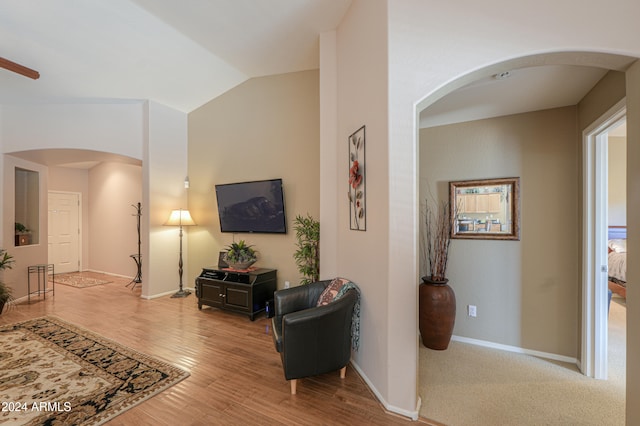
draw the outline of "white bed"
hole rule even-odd
[[[626,227],[609,227],[608,254],[608,263],[609,289],[619,295],[626,298],[626,256]]]

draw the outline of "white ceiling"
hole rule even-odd
[[[141,161],[136,159],[116,154],[88,150],[72,149],[49,149],[45,150],[34,150],[15,152],[10,154],[32,162],[49,166],[64,167],[84,169],[88,169],[102,162],[106,161],[123,163],[137,165],[141,165]]]
[[[337,27],[352,0],[187,0],[130,0],[86,1],[52,0],[41,1],[1,0],[0,5],[0,56],[40,72],[40,80],[34,80],[0,69],[0,103],[51,102],[67,102],[70,98],[87,100],[112,99],[149,99],[188,113],[251,77],[319,68],[319,33]]]
[[[188,113],[251,77],[319,68],[319,33],[338,27],[352,0],[81,0],[48,0],[44,1],[2,0],[0,4],[0,56],[39,71],[41,78],[36,81],[0,68],[0,104],[51,102],[101,102],[151,100]],[[570,66],[537,66],[510,70],[510,78],[499,80],[489,77],[466,86],[446,96],[421,113],[421,127],[425,127],[576,104],[608,70],[601,68]],[[77,152],[61,152],[51,155],[56,162],[93,164],[96,160],[94,152],[84,156]],[[51,164],[52,159],[38,158]]]
[[[509,70],[506,79],[495,75],[476,81],[451,93],[421,112],[420,127],[430,127],[480,119],[574,105],[580,101],[606,73],[606,69],[582,66],[548,65]]]

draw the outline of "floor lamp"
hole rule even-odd
[[[191,216],[188,210],[179,209],[172,211],[168,220],[163,224],[169,226],[179,226],[179,232],[180,244],[178,268],[179,278],[179,291],[171,296],[173,298],[179,298],[186,297],[192,293],[188,290],[184,290],[182,277],[183,273],[182,244],[183,231],[182,227],[196,225]]]

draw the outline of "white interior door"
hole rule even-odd
[[[80,270],[80,224],[79,220],[80,214],[80,194],[76,193],[54,192],[48,192],[48,253],[49,263],[55,264],[55,273],[75,272]]]
[[[607,266],[607,131],[618,125],[626,116],[625,100],[623,99],[583,132],[583,183],[584,187],[583,206],[583,274],[582,297],[582,342],[580,368],[584,375],[598,379],[607,380],[608,303]]]

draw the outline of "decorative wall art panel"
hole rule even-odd
[[[350,208],[350,230],[366,231],[366,187],[365,146],[365,126],[362,127],[349,136],[349,189],[348,193]]]

